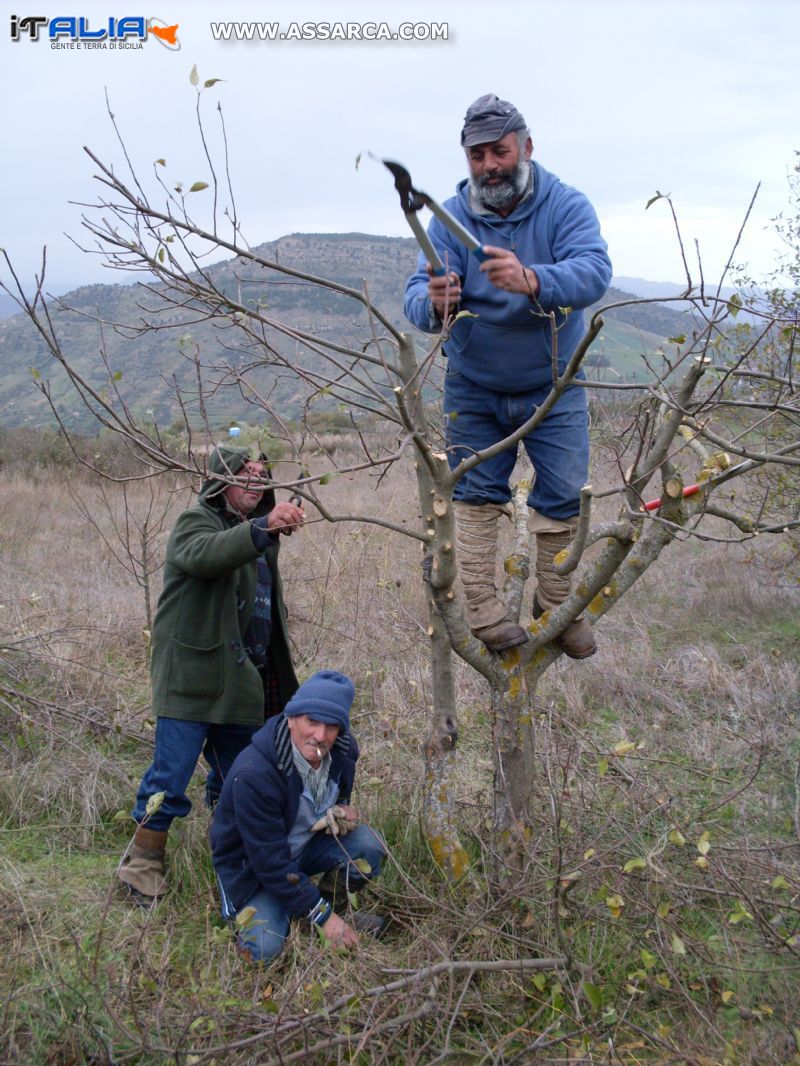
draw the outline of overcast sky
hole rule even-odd
[[[121,157],[106,111],[105,89],[134,163],[147,175],[163,156],[169,182],[209,179],[198,142],[189,72],[196,63],[201,79],[225,79],[202,95],[212,143],[218,143],[217,102],[224,110],[239,213],[251,244],[293,232],[346,231],[409,235],[388,172],[366,158],[355,168],[356,155],[369,151],[403,161],[420,187],[443,201],[466,171],[458,138],[465,108],[476,96],[493,91],[517,104],[531,127],[536,159],[590,196],[599,214],[617,274],[680,282],[680,260],[665,205],[644,206],[656,189],[672,193],[689,250],[699,240],[707,279],[723,264],[757,182],[762,190],[738,257],[761,275],[773,264],[776,244],[768,221],[787,206],[786,176],[800,142],[800,80],[797,75],[800,4],[795,0],[691,0],[556,0],[413,3],[378,2],[164,2],[123,6],[90,2],[30,5],[3,3],[0,67],[3,107],[0,242],[25,278],[37,269],[42,245],[47,244],[51,292],[93,281],[126,281],[76,249],[63,234],[81,239],[80,211],[67,201],[91,201],[98,193],[84,145],[119,168]],[[62,15],[86,15],[93,30],[126,13],[178,24],[179,51],[150,38],[140,50],[52,49],[44,30],[39,41],[10,40],[10,14]],[[278,22],[282,33],[301,22],[386,22],[393,31],[402,23],[447,24],[447,40],[416,42],[269,41],[215,42],[209,24],[225,20]]]

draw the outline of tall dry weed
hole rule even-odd
[[[540,1062],[551,1039],[553,1061],[601,1061],[611,1032],[621,1062],[642,1055],[727,1055],[731,1062],[786,1063],[792,1008],[786,977],[799,950],[795,893],[798,867],[798,597],[795,589],[766,591],[748,563],[748,546],[687,543],[664,556],[599,627],[599,652],[588,664],[560,660],[546,676],[534,714],[540,777],[526,888],[490,893],[481,879],[454,890],[437,878],[418,824],[423,771],[420,750],[430,711],[425,598],[418,544],[375,526],[317,521],[310,506],[305,530],[282,541],[281,559],[292,640],[300,674],[330,666],[353,675],[358,691],[352,719],[363,750],[357,801],[386,837],[391,856],[372,903],[396,914],[394,938],[345,960],[331,955],[298,930],[279,965],[264,975],[245,968],[218,916],[199,781],[192,785],[195,810],[171,835],[172,902],[151,915],[132,911],[113,897],[114,868],[131,830],[125,814],[149,754],[149,695],[141,591],[76,511],[63,483],[10,477],[0,484],[1,696],[0,909],[5,917],[5,1060],[82,1061],[111,1053],[151,1063],[190,1053],[238,1064],[314,1054],[322,1061],[405,1061]],[[456,662],[461,752],[456,783],[460,828],[478,873],[491,867],[491,727],[488,692],[473,671]],[[413,477],[398,465],[377,484],[336,476],[320,490],[333,513],[376,514],[412,528],[419,519]],[[449,969],[404,985],[404,978],[451,959],[496,966],[503,958],[563,955],[579,958],[584,970],[543,974]],[[694,865],[703,832],[709,834],[708,868]],[[89,481],[76,484],[85,503],[95,498]],[[679,829],[686,843],[678,847],[668,836]]]

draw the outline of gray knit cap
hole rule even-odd
[[[521,113],[509,102],[498,98],[496,94],[486,94],[474,101],[467,110],[461,136],[461,143],[463,147],[495,142],[510,132],[527,129],[527,125]]]

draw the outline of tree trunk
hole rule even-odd
[[[531,815],[536,780],[535,763],[536,744],[533,704],[534,691],[530,691],[521,672],[509,664],[510,674],[506,687],[492,686],[493,747],[494,751],[494,801],[493,824],[498,868],[494,874],[522,873],[526,866],[528,846],[531,836]],[[514,658],[508,652],[504,659]]]
[[[433,712],[430,730],[425,743],[425,791],[422,815],[423,830],[436,862],[451,883],[460,880],[469,870],[469,858],[460,842],[455,824],[455,776],[457,753],[458,725],[452,671],[451,645],[445,627],[435,608],[431,605],[429,633],[431,640],[431,657]]]
[[[417,458],[416,469],[422,521],[431,538],[423,563],[423,574],[429,591],[429,627],[433,713],[429,732],[424,745],[425,767],[425,789],[421,819],[424,833],[434,858],[448,880],[454,882],[463,878],[469,869],[468,855],[460,842],[455,822],[455,772],[457,755],[458,723],[452,668],[452,644],[433,596],[434,584],[452,597],[451,589],[456,573],[453,555],[454,534],[451,493],[443,491],[441,482],[448,472],[445,456],[436,455],[423,444],[429,437],[413,340],[405,334],[398,350],[401,375],[406,387],[399,391],[398,400],[409,428],[414,434]]]

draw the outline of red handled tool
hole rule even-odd
[[[646,511],[653,511],[658,509],[662,502],[662,497],[644,503],[643,508]],[[691,496],[697,493],[700,488],[700,484],[692,484],[684,488],[682,494],[683,498]]]

